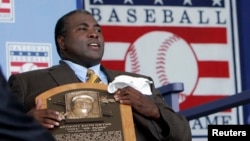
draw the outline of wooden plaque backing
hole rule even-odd
[[[107,93],[107,85],[103,84],[95,83],[71,83],[73,84],[68,84],[56,87],[44,92],[36,97],[36,104],[38,100],[42,100],[42,108],[40,109],[51,109],[58,110],[57,108],[53,108],[55,104],[55,107],[59,107],[59,112],[67,113],[66,112],[66,100],[65,95],[67,94],[72,95],[76,93],[78,93],[82,91],[96,91],[102,93],[102,98],[97,99],[101,104],[104,103],[104,105],[107,103],[114,103],[113,105],[119,106],[113,109],[119,109],[117,110],[121,112],[119,113],[110,113],[113,114],[118,114],[118,116],[114,115],[113,120],[111,123],[106,123],[110,125],[108,126],[112,126],[117,123],[117,119],[119,120],[118,122],[120,123],[122,128],[119,132],[121,131],[122,133],[122,140],[120,141],[136,141],[135,132],[132,114],[131,106],[127,105],[119,104],[113,100],[113,95]],[[63,121],[63,125],[68,125],[72,127],[79,125],[84,126],[84,124],[88,125],[89,124],[100,123],[104,123],[101,121],[102,117],[98,118],[86,119],[79,119],[75,121],[78,123],[72,123],[72,126],[70,122],[65,122],[67,118]],[[57,131],[61,130],[60,126],[54,129],[53,129],[52,133],[55,137]],[[109,97],[110,97],[103,102],[103,94]],[[74,131],[72,136],[76,136],[74,135],[81,132],[82,131]],[[51,101],[54,99],[58,100],[58,96],[61,101],[54,101],[51,105]],[[67,140],[74,141],[74,137]],[[73,128],[70,130],[77,130],[77,128]],[[72,134],[70,133],[65,133],[65,136],[69,134]],[[103,115],[103,112],[101,107],[101,112]],[[60,137],[58,140],[62,139]],[[120,117],[121,118],[116,118],[116,117]],[[112,108],[108,108],[110,109],[112,110]],[[113,121],[114,123],[113,125],[112,123]],[[96,119],[97,121],[94,120]]]

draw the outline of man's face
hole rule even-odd
[[[69,60],[86,67],[90,67],[97,64],[101,61],[104,51],[104,41],[103,36],[101,32],[101,28],[97,22],[93,17],[93,16],[83,13],[75,13],[68,18],[66,28],[66,32],[65,36],[61,39],[61,44],[59,40],[59,43],[60,47],[63,52],[63,59],[65,59]]]
[[[78,98],[80,99],[76,99],[74,102],[74,108],[75,110],[83,113],[87,113],[92,110],[93,103],[90,99],[86,98]]]

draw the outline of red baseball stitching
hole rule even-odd
[[[135,73],[139,73],[140,72],[140,68],[139,59],[138,59],[136,50],[134,45],[130,46],[132,47],[129,47],[128,51],[131,59],[131,64],[132,62],[131,67],[132,65],[131,72]]]
[[[165,58],[167,50],[170,48],[173,43],[180,39],[180,37],[176,35],[174,35],[170,37],[164,41],[158,50],[156,61],[156,72],[158,76],[158,78],[161,84],[163,85],[167,85],[169,82],[168,78],[167,77],[166,71],[164,71],[168,68],[165,68],[166,58]]]

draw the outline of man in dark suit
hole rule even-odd
[[[3,141],[54,141],[54,139],[47,129],[43,128],[32,116],[28,116],[25,112],[24,109],[21,104],[17,99],[15,95],[14,95],[9,91],[7,83],[0,69],[0,100],[1,98],[0,107],[0,140]]]
[[[104,84],[108,84],[114,80],[118,75],[125,75],[145,78],[152,82],[151,77],[127,72],[122,72],[108,69],[101,65],[101,61],[104,51],[104,41],[100,26],[94,18],[88,11],[82,10],[74,10],[61,17],[58,21],[55,28],[55,40],[58,53],[61,58],[60,64],[47,69],[32,71],[10,76],[9,80],[9,84],[11,88],[19,97],[28,113],[32,115],[46,128],[53,128],[59,125],[61,119],[57,111],[45,109],[39,109],[41,102],[35,103],[35,97],[43,92],[52,88],[66,84],[81,82],[86,82],[87,76],[86,78],[87,69],[91,69],[94,70]],[[149,85],[153,95],[146,95],[130,86],[117,90],[114,95],[115,101],[124,104],[131,105],[133,112],[133,119],[135,127],[136,137],[137,141],[191,141],[191,130],[188,121],[182,116],[175,113],[164,101],[159,91],[155,88],[153,83]]]

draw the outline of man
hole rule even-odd
[[[9,91],[7,83],[0,69],[0,100],[1,98],[0,107],[0,140],[3,141],[54,141],[54,139],[51,134],[36,121],[33,117],[26,115],[22,106],[13,94]]]
[[[89,112],[91,112],[93,108],[94,98],[90,96],[86,95],[82,94],[84,95],[78,95],[72,98],[71,103],[71,111],[67,114],[67,118],[73,118],[71,119],[80,118],[93,118],[94,116],[89,116]],[[98,117],[98,115],[97,115],[94,117]]]
[[[61,120],[57,111],[45,109],[39,109],[41,102],[39,102],[35,106],[35,97],[45,91],[58,86],[71,83],[82,82],[86,82],[86,77],[87,69],[92,69],[100,78],[103,83],[107,84],[113,81],[116,76],[123,75],[138,77],[142,77],[152,81],[150,77],[132,73],[116,71],[105,68],[100,64],[104,51],[104,39],[101,31],[101,27],[90,13],[84,10],[76,10],[68,13],[59,19],[55,28],[55,40],[58,53],[61,58],[60,64],[47,69],[33,71],[15,75],[12,75],[9,79],[9,84],[12,90],[17,94],[24,105],[27,112],[32,115],[46,128],[54,128],[55,126],[59,126],[59,121]],[[133,112],[133,117],[135,128],[137,141],[165,141],[169,140],[176,141],[191,141],[191,132],[188,121],[182,116],[176,114],[163,100],[161,95],[154,85],[150,84],[152,95],[144,95],[139,91],[129,86],[121,89],[115,92],[114,97],[116,101],[122,104],[126,104],[131,105]]]

